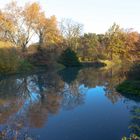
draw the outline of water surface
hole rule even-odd
[[[6,77],[0,80],[0,123],[1,139],[6,140],[13,140],[14,138],[18,140],[22,140],[26,139],[30,137],[34,140],[96,140],[120,140],[124,136],[128,136],[132,133],[140,134],[139,133],[140,120],[139,122],[140,114],[139,103],[124,97],[120,93],[116,93],[115,86],[120,83],[125,79],[125,69],[119,69],[102,70],[92,68],[80,69],[73,68],[67,69],[58,72],[48,71],[44,73],[30,75],[16,76]]]

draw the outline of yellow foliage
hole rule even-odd
[[[59,44],[62,40],[62,36],[61,38],[60,32],[57,26],[58,23],[56,17],[54,16],[49,17],[51,18],[46,19],[46,28],[47,26],[45,33],[45,43],[48,45],[52,45],[53,44],[54,45]]]
[[[11,42],[7,41],[0,41],[0,48],[12,48],[13,46],[13,44]]]
[[[121,60],[118,59],[113,61],[107,60],[101,60],[99,61],[106,64],[105,70],[106,69],[107,69],[111,68],[115,66],[119,66],[117,65],[121,64]]]
[[[23,13],[27,21],[37,20],[36,19],[38,18],[41,8],[39,4],[35,2],[33,3],[29,4],[31,3],[26,4],[25,9]]]

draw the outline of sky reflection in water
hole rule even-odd
[[[76,139],[85,140],[120,140],[124,136],[129,136],[130,133],[135,133],[139,134],[138,130],[138,126],[140,126],[140,122],[138,118],[140,115],[139,106],[139,102],[132,101],[124,97],[120,94],[115,91],[115,86],[120,83],[125,79],[124,71],[120,70],[112,69],[107,71],[90,68],[80,70],[75,68],[69,69],[58,72],[57,73],[52,71],[40,74],[25,76],[16,76],[3,79],[0,82],[0,129],[3,134],[3,138],[11,140],[15,137],[20,140],[24,139],[26,137],[31,137],[36,140],[36,139],[43,140],[59,140],[57,139],[66,140],[78,140]]]

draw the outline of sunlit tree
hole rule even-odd
[[[62,36],[65,38],[66,46],[69,47],[73,48],[76,52],[79,45],[79,40],[80,36],[82,33],[83,25],[73,21],[70,19],[63,19],[60,23],[60,28]]]

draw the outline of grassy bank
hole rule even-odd
[[[120,84],[116,87],[117,91],[121,93],[125,96],[129,98],[131,97],[132,98],[138,99],[140,96],[140,74],[139,76],[140,70],[140,64],[135,64],[130,70],[127,74],[127,78],[124,82]]]
[[[136,81],[132,80],[132,81],[127,80],[125,81],[119,85],[118,85],[116,89],[118,89],[116,90],[124,94],[128,94],[140,96],[140,81]]]

